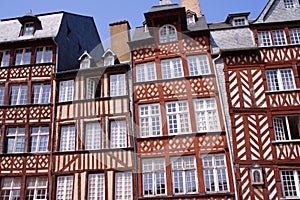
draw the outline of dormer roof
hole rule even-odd
[[[78,60],[81,61],[83,58],[87,57],[88,59],[92,59],[91,55],[86,51],[88,50],[85,50],[83,54],[80,56]]]
[[[18,21],[23,25],[26,23],[30,22],[34,22],[33,23],[41,26],[41,22],[39,18],[31,13],[33,12],[31,11],[29,12],[25,15],[22,17],[18,18]]]

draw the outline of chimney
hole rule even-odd
[[[171,4],[171,0],[160,0],[160,5],[164,5]]]
[[[111,49],[117,56],[120,62],[126,62],[130,61],[130,51],[128,43],[130,40],[130,26],[128,22],[129,21],[124,20],[124,21],[117,22],[109,24],[110,28],[110,35],[111,45]]]
[[[198,17],[201,17],[202,15],[200,8],[200,5],[199,0],[180,0],[181,7],[185,7],[187,12],[187,10],[188,10],[192,11],[196,13]]]

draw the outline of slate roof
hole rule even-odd
[[[167,5],[162,5],[154,6],[147,12],[155,12],[165,10],[175,9],[181,7],[177,4],[165,4]]]

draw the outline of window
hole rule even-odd
[[[280,170],[281,178],[282,188],[283,192],[283,196],[287,198],[297,198],[297,200],[300,196],[300,171],[298,170],[282,170],[281,172]]]
[[[5,89],[5,87],[4,86],[0,86],[0,106],[3,106],[4,104]]]
[[[30,140],[30,152],[44,152],[48,151],[48,145],[49,131],[49,127],[47,126],[41,126],[37,127],[31,127]]]
[[[290,29],[289,32],[291,43],[292,44],[300,44],[300,28],[296,29]]]
[[[86,88],[86,97],[87,99],[91,99],[95,98],[96,88],[97,90],[96,80],[95,80],[92,78],[87,78],[86,81],[87,81]]]
[[[114,65],[115,61],[115,57],[114,56],[111,52],[107,52],[105,55],[104,62],[104,66],[109,66]]]
[[[72,200],[73,182],[73,177],[71,176],[59,176],[57,179],[57,187],[56,196],[56,200]]]
[[[166,181],[165,162],[163,158],[157,158],[155,159],[143,159],[142,162],[142,168],[143,188],[143,195],[148,196],[153,195],[162,195],[166,194]]]
[[[195,16],[193,15],[188,17],[187,18],[187,24],[194,24],[195,22]]]
[[[7,146],[6,153],[21,153],[25,151],[25,128],[17,127],[10,127],[12,128],[7,128],[6,142]]]
[[[67,81],[61,81],[60,83],[59,98],[59,102],[71,101],[73,100],[74,86],[74,80],[69,80]]]
[[[110,96],[112,97],[117,96],[121,96],[126,95],[126,87],[125,74],[120,74],[116,75],[111,75],[110,78]]]
[[[27,104],[27,97],[28,87],[24,85],[19,85],[17,86],[11,86],[10,97],[10,105],[22,105]]]
[[[75,141],[76,137],[75,130],[75,126],[73,125],[69,125],[71,126],[62,126],[61,129],[61,136],[60,147],[60,151],[74,151],[75,149]]]
[[[153,62],[148,62],[150,63],[138,64],[136,67],[136,81],[138,82],[142,82],[156,80],[156,74],[155,63]]]
[[[196,119],[197,131],[201,132],[205,132],[218,131],[220,130],[219,120],[217,107],[216,102],[214,98],[209,98],[205,99],[195,99],[194,101],[195,115]]]
[[[85,129],[85,149],[87,150],[100,149],[101,147],[101,128],[99,123],[98,122],[95,122],[91,123],[87,123]]]
[[[168,133],[172,135],[172,134],[187,133],[190,131],[190,122],[189,115],[190,117],[188,106],[188,102],[186,101],[180,101],[176,102],[172,102],[166,103],[167,122],[168,124]]]
[[[159,39],[160,43],[164,43],[177,41],[177,35],[175,27],[171,25],[166,25],[162,27],[161,27],[159,31]]]
[[[126,121],[112,121],[110,124],[110,134],[111,138],[110,145],[111,148],[120,148],[127,147],[127,142],[126,125]]]
[[[273,117],[273,123],[275,138],[276,141],[295,140],[300,139],[300,116],[295,115],[293,116],[279,116]]]
[[[119,172],[115,174],[115,200],[130,200],[133,198],[132,191],[132,173],[130,172]]]
[[[31,49],[27,48],[28,49],[20,49],[16,50],[15,65],[23,65],[30,64],[31,58]]]
[[[182,194],[193,193],[197,192],[197,180],[195,157],[193,156],[184,156],[180,157],[177,157],[171,158],[171,168],[172,176],[173,194]]]
[[[286,43],[286,38],[284,30],[276,30],[272,31],[272,32],[274,43],[274,45],[278,46],[281,45],[285,45]]]
[[[246,19],[244,18],[237,18],[233,19],[233,25],[235,26],[239,26],[246,25]]]
[[[270,91],[291,90],[295,89],[295,87],[292,69],[278,69],[274,70],[267,70],[266,73],[266,78],[269,92]]]
[[[192,76],[196,76],[201,75],[210,74],[210,69],[207,55],[198,55],[196,56],[188,56],[187,59],[189,71],[189,75]]]
[[[46,177],[35,177],[33,178],[28,178],[26,182],[26,200],[39,200],[39,199],[43,200],[47,199],[47,193],[48,181]]]
[[[205,189],[206,192],[219,192],[228,191],[228,184],[227,169],[226,165],[225,156],[220,154],[221,155],[206,155],[202,157],[203,170],[203,174]]]
[[[90,58],[87,56],[85,56],[82,60],[80,64],[80,69],[86,69],[90,68]]]
[[[88,177],[88,200],[104,200],[105,198],[105,178],[103,173],[98,173],[100,174],[90,174]]]
[[[258,40],[259,46],[271,46],[272,44],[271,36],[269,31],[262,31],[258,32]]]
[[[174,59],[162,60],[161,63],[162,77],[163,79],[167,79],[174,78],[183,77],[183,71],[182,67],[181,60],[180,58],[178,58]]]
[[[5,67],[10,65],[10,51],[1,51],[0,54],[0,63],[1,67]]]
[[[18,200],[20,199],[21,183],[21,178],[3,178],[1,184],[1,189],[0,193],[1,193],[0,199],[5,200]]]
[[[31,101],[35,104],[45,104],[50,103],[50,97],[51,85],[49,84],[37,84],[33,85],[33,101]]]
[[[295,7],[294,0],[284,0],[284,4],[285,8],[294,8]]]
[[[30,22],[31,23],[25,23],[23,27],[23,34],[21,34],[25,36],[26,35],[33,35],[34,31],[34,23]]]
[[[53,52],[52,47],[40,47],[36,49],[36,61],[34,61],[38,64],[39,63],[51,63],[52,61]]]
[[[159,104],[151,104],[149,105],[140,105],[139,108],[139,121],[140,133],[141,137],[156,136],[161,135],[161,119],[160,108]]]

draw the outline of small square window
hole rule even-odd
[[[284,4],[285,8],[294,8],[295,6],[294,0],[284,0]]]
[[[237,19],[233,19],[233,25],[235,26],[239,26],[246,25],[246,19],[244,18],[235,18]]]

